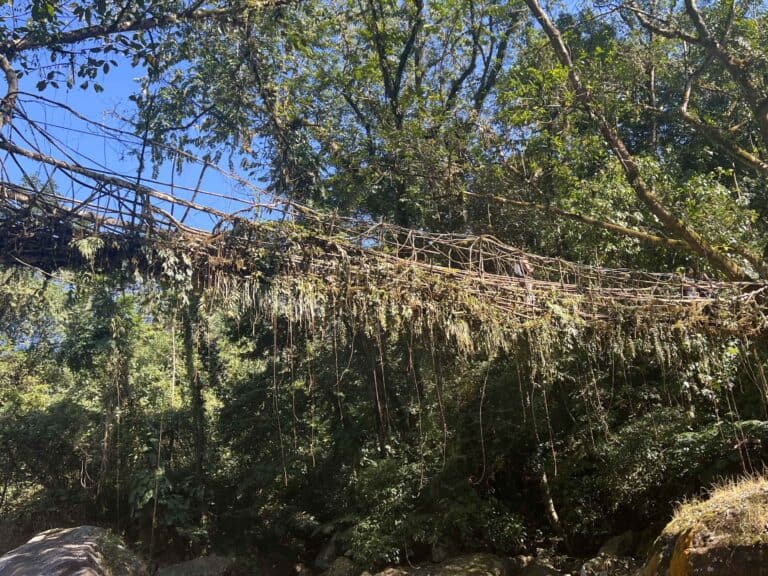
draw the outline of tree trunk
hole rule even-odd
[[[183,330],[186,373],[190,389],[191,412],[193,432],[194,466],[194,473],[196,486],[202,501],[205,485],[205,473],[206,451],[207,447],[206,438],[205,411],[202,381],[196,364],[197,342],[197,335],[195,331],[198,319],[198,297],[191,296],[190,301],[183,315]]]

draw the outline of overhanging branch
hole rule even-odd
[[[155,17],[98,24],[59,33],[45,38],[29,37],[7,42],[2,47],[2,52],[9,56],[20,52],[55,46],[75,44],[91,39],[100,38],[120,33],[146,31],[159,28],[174,26],[185,23],[200,22],[208,20],[223,20],[239,17],[243,12],[242,8],[235,7],[208,9],[196,9],[167,14]],[[288,4],[291,0],[266,0],[258,5],[263,8],[275,7]]]

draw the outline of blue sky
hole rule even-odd
[[[70,108],[91,120],[108,126],[131,131],[130,127],[125,120],[133,115],[136,109],[128,96],[140,89],[137,80],[146,72],[140,67],[132,67],[126,59],[116,58],[118,65],[96,80],[105,88],[98,94],[93,88],[79,89],[77,81],[74,88],[49,86],[39,93],[35,85],[44,75],[29,74],[20,79],[20,102],[29,118],[49,134],[53,142],[36,133],[19,117],[14,122],[15,134],[7,126],[2,133],[21,147],[31,148],[63,160],[70,158],[90,168],[111,172],[133,182],[137,180],[139,163],[135,153],[131,153],[138,143],[137,139],[132,140],[134,145],[119,142],[94,125],[80,119],[65,108]],[[195,189],[200,188],[196,201],[228,213],[243,209],[246,205],[220,196],[240,198],[245,201],[253,200],[257,194],[258,182],[248,187],[226,174],[227,170],[205,169],[201,180],[202,164],[187,163],[180,174],[176,172],[169,161],[161,166],[157,177],[153,176],[148,152],[146,166],[142,174],[143,183],[162,192],[184,199],[191,199]],[[28,160],[19,161],[19,166],[5,154],[1,156],[6,178],[13,182],[20,180],[24,172],[45,182],[51,179],[56,182],[60,195],[82,199],[84,190],[60,173],[52,172],[50,167]],[[210,216],[190,213],[185,223],[200,228],[208,229],[215,223]],[[63,104],[63,108],[41,100],[38,96]],[[48,66],[43,62],[39,69],[47,70]],[[176,208],[175,218],[180,215]]]

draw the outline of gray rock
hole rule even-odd
[[[402,567],[388,568],[375,576],[508,576],[507,566],[504,560],[492,554],[476,553],[452,558],[438,565],[434,564],[427,564],[414,567]]]
[[[440,565],[439,576],[457,576],[461,575],[474,576],[506,576],[507,572],[505,562],[500,558],[494,555],[483,553],[476,553],[454,558],[445,562]]]
[[[711,534],[697,534],[692,528],[680,533],[665,532],[657,540],[653,550],[641,572],[640,576],[666,576],[673,574],[716,576],[768,576],[768,544],[759,543],[746,545],[723,545],[721,541],[715,540]]]
[[[322,547],[315,558],[314,565],[315,567],[321,570],[329,569],[333,563],[342,553],[341,538],[337,531]]]
[[[441,563],[445,561],[450,557],[450,553],[448,547],[441,543],[436,543],[432,545],[431,550],[430,558],[433,563]]]
[[[561,572],[549,564],[538,559],[534,559],[520,571],[513,576],[561,576],[563,572]]]
[[[580,576],[634,576],[638,571],[639,567],[631,557],[619,557],[607,554],[599,554],[598,556],[583,564],[579,573]]]
[[[212,555],[164,567],[159,570],[158,576],[228,576],[234,568],[236,563],[234,559]]]
[[[523,555],[521,554],[509,559],[508,563],[510,571],[512,575],[517,575],[520,573],[533,562],[535,561],[535,556]]]
[[[81,526],[76,528],[54,529],[40,533],[21,546],[0,557],[0,576],[149,576],[145,566],[137,556],[128,550],[119,538],[105,529],[92,526]]]
[[[636,534],[631,530],[628,531],[613,537],[606,541],[600,549],[599,554],[608,556],[619,557],[633,556],[637,539]]]
[[[768,515],[768,480],[763,476],[752,476],[733,483],[724,483],[710,493],[707,499],[689,501],[680,507],[655,542],[641,574],[647,576],[691,575],[696,576],[768,576],[768,542],[766,538],[766,519]]]
[[[351,559],[342,556],[336,559],[332,564],[326,575],[327,576],[358,576],[359,571],[354,563]]]

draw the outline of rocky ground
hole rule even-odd
[[[643,566],[635,557],[646,557],[643,537],[633,532],[626,532],[608,540],[596,556],[587,560],[558,555],[540,548],[535,554],[506,558],[486,553],[464,554],[434,562],[392,567],[374,573],[364,570],[347,557],[339,538],[330,537],[311,566],[283,561],[271,563],[265,558],[259,560],[259,566],[213,555],[160,568],[152,573],[158,576],[356,576],[722,576],[768,576],[768,479],[753,478],[721,486],[706,499],[687,503],[679,508],[672,520],[655,540]],[[121,541],[107,530],[91,526],[49,530],[39,534],[23,545],[0,557],[0,576],[64,576],[74,574],[81,576],[148,576],[149,572],[139,558],[127,549]]]

